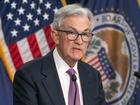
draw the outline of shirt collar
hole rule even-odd
[[[53,55],[55,63],[57,70],[57,71],[59,75],[64,75],[62,74],[66,73],[67,70],[70,69],[70,68],[66,62],[62,59],[58,52],[56,48],[55,48],[53,52]],[[78,63],[76,62],[75,66],[73,67],[74,71],[75,69],[76,75],[78,75],[78,71],[77,66]]]

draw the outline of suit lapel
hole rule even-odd
[[[91,80],[88,75],[89,75],[89,73],[87,69],[86,71],[87,67],[86,69],[85,66],[81,64],[81,60],[78,64],[78,67],[80,79],[82,91],[83,97],[83,101],[84,105],[91,105],[89,104],[91,100],[90,101],[91,97],[90,99],[89,95],[91,93],[92,89],[89,85],[89,83]]]
[[[43,84],[46,88],[49,94],[49,95],[53,101],[54,105],[65,105],[64,97],[62,91],[59,79],[55,65],[53,58],[53,56],[52,52],[50,53],[49,54],[45,59],[44,58],[43,65],[42,73],[45,77],[46,78],[42,80]]]

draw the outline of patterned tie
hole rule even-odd
[[[80,105],[80,101],[79,92],[78,86],[76,80],[76,78],[72,78],[75,74],[75,70],[71,68],[66,72],[69,74],[70,78],[69,93],[68,94],[68,105]]]

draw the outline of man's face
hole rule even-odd
[[[54,37],[55,35],[55,41],[57,48],[58,52],[62,58],[66,61],[74,62],[80,59],[81,59],[81,57],[85,54],[89,41],[86,42],[82,40],[82,38],[80,35],[77,39],[73,40],[69,40],[68,38],[68,34],[64,32],[56,31]],[[89,29],[90,23],[88,18],[84,16],[83,17],[81,16],[69,16],[71,17],[66,17],[63,21],[63,23],[60,28],[60,29],[64,30],[68,30],[69,31],[81,33],[84,32],[89,32]]]

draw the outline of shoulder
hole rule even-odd
[[[94,68],[92,66],[85,62],[80,60],[78,63],[79,68],[83,69],[85,72],[85,69],[87,73],[91,75],[95,75],[94,76],[96,75],[98,77],[99,76],[99,72]]]
[[[50,60],[51,59],[53,58],[52,53],[53,52],[49,52],[48,54],[44,56],[33,60],[25,63],[26,64],[23,64],[21,68],[17,70],[16,74],[19,73],[33,74],[35,74],[36,72],[36,74],[40,72],[45,62],[47,64]]]
[[[78,63],[78,66],[80,66],[84,68],[85,68],[90,71],[97,72],[97,70],[87,63],[83,61],[80,60]]]

